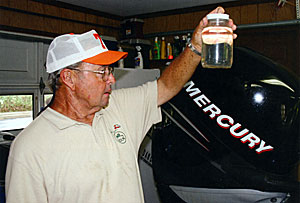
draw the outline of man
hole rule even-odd
[[[194,49],[201,51],[201,31],[208,21],[204,18],[194,32],[192,42],[193,47],[185,49],[163,73],[157,81],[150,82],[138,87],[111,91],[111,85],[116,81],[109,65],[128,55],[124,52],[109,51],[97,33],[92,31],[79,35],[67,34],[55,38],[49,47],[46,66],[55,95],[53,103],[25,129],[20,133],[12,144],[7,168],[6,181],[6,192],[7,202],[27,202],[34,203],[51,202],[56,203],[60,202],[109,203],[139,203],[144,202],[140,177],[137,160],[139,146],[151,125],[161,120],[160,106],[176,95],[191,76],[199,63],[201,58]],[[218,7],[212,13],[224,13],[224,8]],[[231,25],[234,31],[236,27],[231,20]]]

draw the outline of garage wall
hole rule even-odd
[[[44,1],[22,0],[0,0],[0,30],[19,31],[49,36],[55,36],[59,34],[70,33],[80,33],[94,29],[102,35],[107,35],[117,37],[119,32],[120,22],[120,17],[105,14],[100,12],[94,13],[88,10],[71,8],[65,6],[54,1]],[[45,3],[47,2],[55,2],[53,3]]]
[[[288,20],[292,20],[296,19],[296,11],[295,7],[289,4],[285,4],[282,8],[279,8],[274,0],[270,1],[262,1],[253,0],[251,1],[244,1],[233,3],[229,3],[221,4],[224,8],[237,25],[260,23],[281,21]],[[147,17],[147,15],[140,17],[144,18],[144,34],[150,34],[154,33],[175,31],[184,30],[193,30],[197,25],[202,18],[210,11],[216,7],[216,5],[196,8],[193,9],[197,11],[191,11],[191,9],[178,10],[177,12],[173,11],[174,14],[167,14],[167,12],[158,13],[154,16]],[[293,2],[295,5],[295,0],[289,0],[289,2]]]
[[[78,33],[86,31],[91,29],[95,29],[103,35],[113,36],[118,38],[120,26],[120,22],[124,19],[120,16],[110,15],[106,13],[96,12],[92,10],[58,3],[56,1],[38,0],[0,0],[0,29],[24,29],[25,32],[30,30],[50,35],[54,35],[71,32]],[[226,10],[238,25],[289,20],[296,19],[296,15],[295,6],[288,4],[281,8],[277,7],[275,0],[246,0],[244,1],[221,4]],[[200,20],[212,9],[217,5],[209,5],[211,6],[198,7],[187,9],[181,9],[172,11],[155,13],[137,16],[133,17],[143,18],[144,22],[143,30],[145,35],[153,33],[186,30],[194,29]],[[289,0],[293,5],[297,0]]]

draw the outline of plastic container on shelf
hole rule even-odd
[[[167,43],[167,58],[169,59],[173,59],[172,47],[171,43]]]
[[[186,35],[182,35],[182,38],[180,43],[181,43],[180,47],[181,45],[181,51],[185,51],[184,50],[187,45],[187,36]]]
[[[181,44],[179,36],[174,36],[174,41],[172,49],[173,49],[173,54],[174,58],[178,56],[181,52],[182,51]]]
[[[154,45],[153,52],[153,59],[155,60],[159,60],[160,58],[160,44],[158,38],[159,37],[155,37]]]
[[[120,68],[124,68],[124,59],[120,59],[118,62],[118,67]],[[120,45],[118,51],[123,52],[123,50],[121,46]]]
[[[137,52],[137,56],[135,58],[135,68],[138,69],[143,69],[143,58],[141,52],[141,46],[136,46]]]
[[[159,58],[164,59],[168,58],[165,56],[167,55],[166,50],[167,52],[166,48],[166,44],[165,37],[162,37],[161,46],[161,53],[160,51],[161,57]]]

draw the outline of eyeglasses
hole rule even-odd
[[[101,76],[101,79],[105,82],[107,81],[111,73],[112,75],[114,72],[114,67],[109,67],[109,66],[103,70],[85,70],[77,68],[67,68],[73,70],[82,71],[91,72]]]

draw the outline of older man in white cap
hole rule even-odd
[[[54,91],[54,98],[49,107],[43,112],[25,129],[19,134],[12,144],[8,164],[6,178],[6,194],[7,202],[16,202],[41,203],[45,202],[58,203],[62,202],[67,203],[81,202],[86,203],[144,203],[142,188],[137,160],[139,146],[150,127],[161,120],[160,106],[178,93],[193,73],[200,61],[201,43],[201,32],[208,19],[204,18],[196,29],[190,46],[168,67],[157,81],[149,82],[141,86],[134,88],[111,91],[111,86],[115,81],[110,65],[122,58],[126,57],[127,53],[108,50],[99,35],[93,30],[80,35],[72,34],[63,35],[54,39],[49,48],[46,65],[47,71],[50,75],[51,86]],[[211,12],[224,14],[224,9],[220,7]],[[235,30],[235,26],[231,21],[231,25]]]

